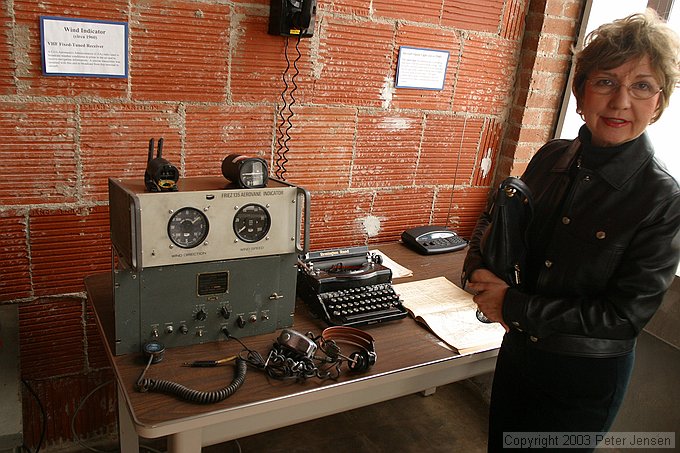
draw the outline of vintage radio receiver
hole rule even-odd
[[[330,325],[359,326],[405,318],[408,312],[391,285],[392,273],[390,269],[382,265],[380,255],[371,254],[365,246],[352,247],[310,252],[300,257],[298,265],[299,270],[297,292],[310,308],[313,313],[322,318]]]
[[[110,225],[114,256],[113,268],[115,315],[115,354],[138,352],[144,343],[151,340],[162,341],[167,348],[226,339],[223,329],[237,337],[267,333],[292,325],[294,316],[297,255],[307,250],[309,239],[309,193],[302,188],[270,178],[265,188],[238,188],[217,177],[189,177],[179,180],[176,192],[146,192],[143,181],[109,179]]]

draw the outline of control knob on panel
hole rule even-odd
[[[207,312],[202,308],[198,310],[195,315],[195,319],[199,321],[205,321],[207,318]]]

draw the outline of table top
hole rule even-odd
[[[111,345],[114,323],[112,278],[109,273],[87,276],[85,283],[89,300],[94,310],[98,326],[104,337],[106,350],[122,392],[119,396],[126,398],[135,425],[149,428],[175,422],[183,418],[208,417],[224,412],[320,391],[331,387],[384,376],[434,364],[469,357],[459,355],[443,346],[438,338],[411,318],[362,327],[375,338],[376,364],[364,373],[352,373],[343,365],[341,376],[336,380],[321,380],[313,378],[300,383],[294,380],[280,381],[269,378],[261,371],[249,367],[244,384],[232,396],[218,403],[203,405],[186,402],[170,395],[155,393],[139,393],[134,386],[147,363],[142,354],[113,355]],[[212,368],[189,368],[181,365],[195,360],[216,360],[239,353],[243,348],[236,340],[229,340],[167,349],[162,361],[150,366],[145,378],[171,380],[196,390],[213,391],[227,386],[234,377],[234,367],[229,365]],[[394,280],[394,284],[443,276],[457,284],[466,250],[438,255],[419,255],[400,243],[371,246],[371,250],[378,249],[391,259],[413,271],[413,276]],[[311,316],[303,301],[297,300],[293,329],[303,333],[311,332],[318,336],[326,326],[324,322]],[[279,332],[241,338],[246,346],[266,357]],[[488,351],[476,354],[482,358],[498,351]]]

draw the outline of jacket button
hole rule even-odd
[[[570,218],[565,216],[565,217],[562,218],[562,223],[565,225],[569,225],[571,221],[571,219]]]
[[[583,181],[585,182],[589,182],[591,181],[591,177],[590,175],[586,175],[585,177],[584,175]]]
[[[548,260],[545,260],[544,264],[546,268],[551,268],[553,264],[552,261]]]
[[[596,238],[601,240],[606,238],[606,233],[603,231],[598,231],[596,234]]]
[[[531,341],[535,343],[536,342],[538,342],[538,338],[534,336],[531,336],[529,337],[530,341]]]

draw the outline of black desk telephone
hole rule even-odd
[[[403,232],[401,236],[403,243],[421,254],[430,254],[450,252],[460,250],[467,246],[467,241],[459,236],[453,231],[445,227],[430,225],[412,228]]]

